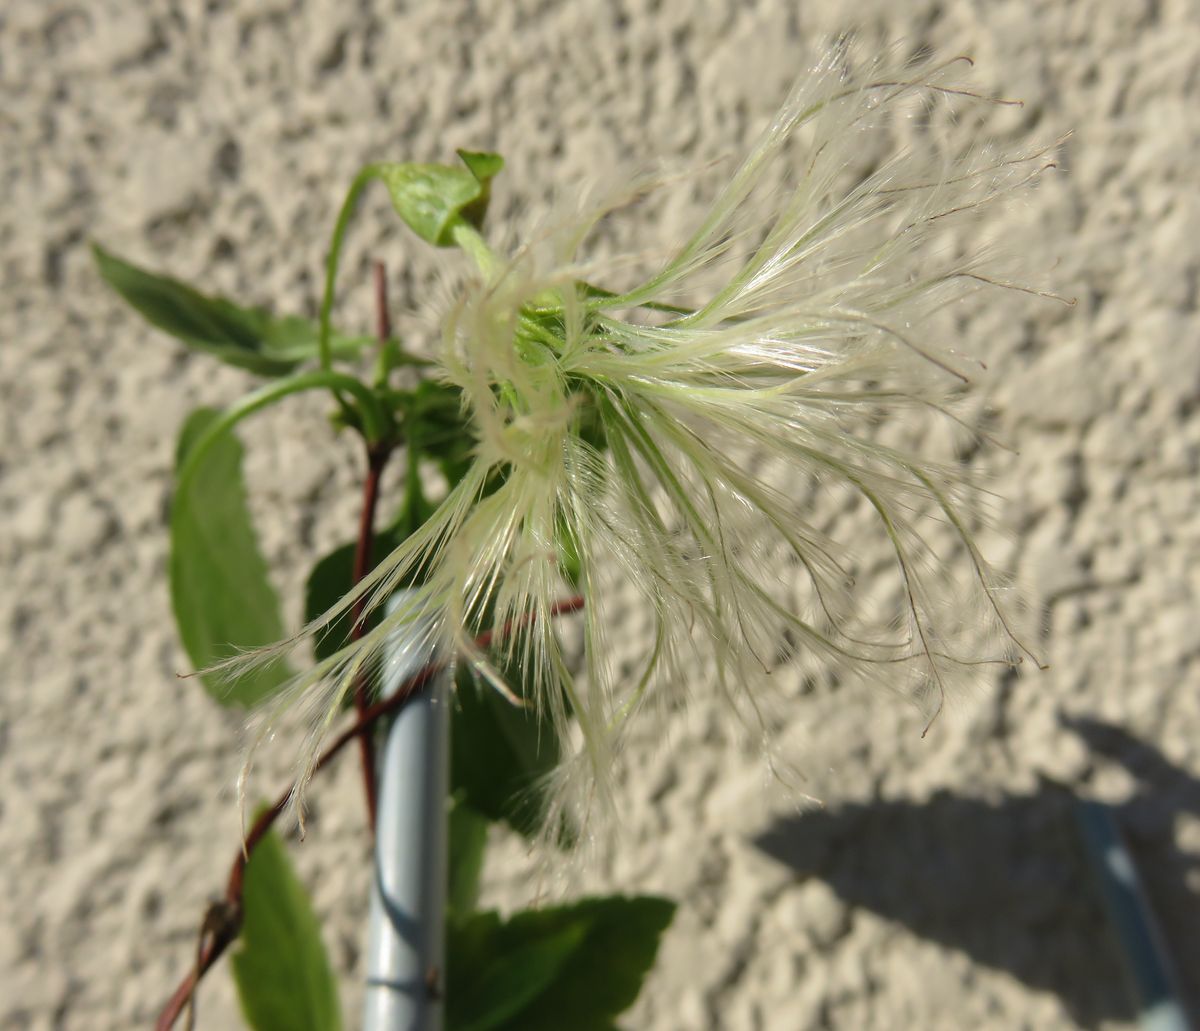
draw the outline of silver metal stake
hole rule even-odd
[[[449,677],[441,673],[400,711],[388,729],[379,760],[375,866],[370,908],[363,1031],[441,1031],[443,1020],[444,955],[444,919],[447,867],[447,806],[449,743]],[[382,692],[386,698],[433,659],[431,650],[419,632],[390,642],[385,659]],[[389,612],[403,603],[403,591],[389,602]]]
[[[1193,1031],[1184,1007],[1178,977],[1161,931],[1148,900],[1136,866],[1111,808],[1099,802],[1079,800],[1075,806],[1088,855],[1098,879],[1111,922],[1122,946],[1127,967],[1138,1001],[1143,1031]]]

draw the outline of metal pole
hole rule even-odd
[[[1141,1025],[1144,1031],[1192,1031],[1192,1025],[1185,1012],[1171,958],[1148,901],[1136,867],[1110,808],[1099,802],[1078,801],[1076,811],[1088,855],[1098,879],[1112,925],[1120,940],[1128,970],[1138,997]]]
[[[449,679],[443,673],[399,712],[389,728],[379,759],[378,800],[374,873],[370,908],[363,1031],[441,1031],[443,1020],[444,924],[447,866],[447,805],[449,742]],[[391,641],[385,658],[382,691],[386,698],[433,659],[432,650],[418,631]],[[403,601],[402,591],[387,606],[393,612]]]

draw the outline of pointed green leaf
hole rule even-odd
[[[673,917],[675,904],[659,897],[611,897],[585,899],[565,906],[524,911],[503,923],[495,913],[479,913],[447,931],[447,1031],[556,1031],[567,1026],[574,1031],[612,1031],[615,1018],[633,1003],[656,956],[661,936]]]
[[[471,912],[458,919],[448,920],[446,926],[445,951],[447,981],[446,988],[445,1031],[462,1031],[463,1020],[470,1017],[470,995],[473,985],[483,974],[497,951],[497,936],[502,925],[501,917],[494,911]]]
[[[336,984],[320,935],[320,928],[303,888],[292,869],[280,838],[272,831],[257,845],[246,867],[243,902],[243,921],[239,947],[230,958],[243,1014],[251,1028],[262,1031],[338,1031],[342,1023]]]
[[[410,414],[405,424],[410,438],[410,446],[438,464],[446,478],[449,487],[453,488],[465,474],[474,457],[476,443],[468,415],[464,412],[461,391],[456,386],[431,380],[424,380],[409,395],[405,407]]]
[[[493,913],[472,916],[465,928],[447,927],[447,997],[445,1018],[447,1031],[489,1031],[505,1026],[550,987],[568,960],[584,940],[589,929],[586,921],[566,921],[553,928],[540,928],[534,934],[512,934],[508,925],[499,925]],[[569,1020],[558,1027],[573,1026]]]
[[[395,209],[412,230],[425,240],[438,246],[452,245],[451,230],[461,211],[479,198],[482,192],[482,186],[468,170],[439,165],[391,164],[380,167],[379,175],[389,190]]]
[[[477,900],[487,841],[488,820],[474,811],[459,798],[454,798],[449,816],[448,833],[448,853],[449,861],[447,907],[448,918],[453,921],[466,917],[474,910]]]
[[[626,897],[616,896],[585,900],[555,909],[523,911],[512,918],[506,930],[518,938],[540,933],[555,933],[560,927],[586,920],[590,928],[582,943],[569,956],[551,985],[513,1020],[499,1027],[496,1031],[557,1031],[567,1025],[574,1031],[612,1031],[614,1019],[635,1001],[643,982],[654,963],[661,938],[674,916],[675,903],[656,896]]]
[[[488,152],[475,152],[462,149],[455,151],[468,169],[481,184],[487,184],[504,168],[504,160],[500,155]]]
[[[580,550],[577,539],[567,522],[560,517],[557,524],[557,554],[560,572],[566,582],[576,590],[580,589],[583,571]]]
[[[296,363],[315,360],[318,356],[318,326],[315,321],[299,316],[283,316],[269,320],[265,329],[264,348],[271,356]],[[378,346],[376,336],[345,336],[335,332],[331,336],[332,356],[337,359],[353,359],[365,350]],[[391,339],[386,344],[395,347],[400,347],[399,340]]]
[[[277,599],[260,553],[250,519],[241,472],[242,446],[231,432],[221,437],[206,453],[182,489],[177,489],[171,505],[169,574],[174,613],[184,647],[198,670],[239,651],[273,643],[284,637]],[[209,673],[201,676],[206,689],[221,703],[251,707],[269,695],[292,675],[284,662],[249,670],[232,682]],[[176,452],[176,472],[180,469],[192,444],[221,413],[204,407],[193,412],[183,425]]]
[[[305,586],[305,621],[309,622],[323,614],[349,591],[352,585],[356,545],[352,542],[335,549],[319,560],[311,570]],[[352,625],[352,612],[346,612],[323,629],[313,640],[313,654],[319,661],[332,655],[349,642]],[[387,554],[398,543],[387,529],[374,536],[373,554],[377,557]],[[366,615],[367,630],[375,628],[382,617],[382,608],[377,608]]]
[[[504,160],[497,154],[485,152],[475,152],[458,149],[457,154],[481,185],[481,191],[479,197],[469,205],[463,209],[462,214],[468,223],[477,228],[482,226],[490,202],[491,188],[491,181],[504,167]]]
[[[407,438],[409,462],[416,456],[437,461],[452,488],[464,474],[473,457],[474,442],[461,409],[461,395],[458,389],[446,384],[426,380],[410,391],[395,391],[390,396],[397,420]],[[313,568],[306,583],[305,602],[305,621],[312,621],[322,615],[351,589],[356,545],[351,541],[324,556]],[[390,553],[419,528],[433,512],[433,506],[421,495],[418,480],[410,482],[408,494],[394,521],[375,535],[372,550],[374,564]],[[314,640],[314,653],[319,660],[330,656],[348,642],[352,623],[348,612],[334,622]],[[366,624],[368,630],[374,628],[383,616],[380,609],[368,614]]]
[[[296,316],[275,318],[263,309],[243,307],[221,297],[206,295],[175,279],[142,269],[93,244],[93,255],[99,271],[108,285],[155,327],[177,338],[189,347],[209,353],[227,363],[264,376],[281,376],[318,354],[316,323]],[[332,347],[336,356],[351,357],[372,343],[372,338],[334,336]]]

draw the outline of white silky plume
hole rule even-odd
[[[1017,661],[1021,650],[1005,613],[1001,579],[987,566],[968,529],[980,514],[960,469],[886,447],[868,433],[882,419],[955,419],[946,406],[971,369],[931,334],[931,314],[968,293],[991,285],[1027,290],[990,272],[983,256],[944,246],[942,230],[1024,187],[1049,166],[1044,150],[1008,156],[978,151],[955,162],[906,150],[855,179],[849,171],[863,152],[941,105],[993,104],[955,81],[968,61],[909,65],[846,45],[834,47],[799,82],[689,239],[641,284],[615,295],[600,290],[605,264],[589,264],[588,237],[597,223],[656,184],[640,182],[593,210],[562,217],[462,290],[444,322],[437,372],[460,389],[475,437],[474,463],[425,525],[306,633],[315,633],[361,596],[373,607],[420,574],[406,605],[359,641],[301,675],[264,719],[269,725],[284,707],[299,703],[312,720],[300,782],[356,676],[377,666],[386,638],[397,627],[419,625],[435,644],[507,694],[503,669],[520,669],[526,702],[549,716],[570,753],[559,776],[560,802],[603,810],[625,730],[639,712],[665,709],[684,698],[682,666],[701,657],[712,678],[687,690],[718,690],[752,727],[767,696],[766,669],[796,656],[913,693],[932,721],[957,671],[988,661]],[[845,491],[864,499],[892,556],[900,607],[873,625],[849,572],[847,551],[804,519],[811,490]],[[656,628],[640,671],[616,676],[606,638],[607,600],[617,581],[634,586]],[[585,667],[573,676],[553,626],[554,605],[575,592],[563,573],[563,551],[579,554]],[[961,566],[965,594],[939,596],[947,562]],[[935,525],[956,542],[935,560],[925,535]],[[998,650],[978,655],[977,645],[990,625]],[[487,649],[474,643],[488,629],[498,629]]]

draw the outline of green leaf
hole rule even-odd
[[[272,831],[257,845],[246,868],[240,946],[230,959],[244,1017],[255,1031],[338,1031],[342,1023],[336,984],[321,938],[319,926],[303,887],[292,870],[280,838]]]
[[[318,324],[310,319],[295,315],[273,318],[268,322],[265,331],[265,348],[269,354],[282,360],[290,360],[296,363],[314,360],[318,357]],[[355,359],[362,351],[378,346],[376,336],[346,336],[333,332],[331,340],[333,358],[344,359]],[[392,337],[386,344],[400,348],[400,342]]]
[[[305,622],[319,618],[352,588],[356,544],[352,542],[339,547],[319,560],[310,572],[305,588]],[[422,496],[411,493],[392,524],[379,531],[373,538],[372,555],[374,564],[398,547],[428,518],[431,508]],[[349,641],[353,622],[353,612],[345,612],[313,640],[314,655],[319,661],[334,654]],[[365,624],[367,630],[373,629],[383,617],[383,607],[379,606],[367,614]]]
[[[492,820],[507,822],[515,831],[529,838],[538,834],[546,817],[546,799],[540,784],[559,762],[558,737],[546,722],[540,725],[532,707],[523,708],[513,705],[487,684],[478,683],[467,669],[460,669],[451,721],[451,789],[480,814]],[[507,682],[519,688],[520,678],[509,676]]]
[[[474,457],[475,440],[468,417],[463,409],[461,391],[455,386],[431,380],[424,380],[408,395],[403,403],[407,412],[405,425],[412,450],[436,461],[446,478],[449,487],[453,488],[465,474]]]
[[[479,886],[487,843],[488,820],[475,812],[459,798],[454,798],[449,816],[448,829],[448,857],[449,861],[447,907],[448,918],[452,921],[467,917],[474,909],[478,898]]]
[[[277,599],[258,548],[247,505],[241,472],[242,446],[231,432],[219,438],[205,454],[186,483],[176,490],[171,506],[169,574],[173,608],[182,641],[192,662],[200,670],[241,650],[271,644],[284,637]],[[205,687],[221,704],[251,706],[263,700],[292,675],[284,662],[250,669],[233,681],[210,673],[200,675]],[[203,407],[190,414],[181,431],[176,452],[177,474],[193,444],[220,413]]]
[[[356,545],[352,542],[335,549],[319,560],[311,570],[305,586],[305,619],[306,623],[322,615],[351,589]],[[353,623],[352,612],[345,612],[313,638],[313,651],[316,659],[321,660],[334,654],[348,642]],[[373,553],[376,557],[387,554],[398,543],[387,529],[374,536]],[[366,615],[366,628],[371,629],[378,625],[383,613],[380,606]]]
[[[540,994],[532,1005],[521,1012],[518,1019],[502,1026],[504,1031],[557,1031],[564,1026],[564,1015],[570,1014],[568,1025],[575,1031],[611,1031],[615,1018],[633,1004],[655,960],[662,935],[672,921],[676,906],[671,900],[655,896],[588,898],[563,908],[520,912],[509,923],[509,929],[522,935],[554,932],[557,928],[586,918],[590,927],[582,944],[573,952],[548,990]]]
[[[499,155],[459,151],[466,168],[435,164],[382,164],[375,167],[375,173],[387,186],[395,209],[409,227],[423,239],[438,246],[453,245],[452,230],[459,221],[478,227],[482,222],[490,194],[490,181],[504,165]]]
[[[179,339],[187,346],[210,354],[227,363],[266,377],[286,374],[302,362],[316,358],[318,333],[315,322],[296,316],[274,318],[264,309],[243,307],[221,297],[204,294],[177,280],[141,269],[93,243],[92,250],[99,272],[108,285],[155,327]],[[338,356],[351,357],[373,342],[371,337],[335,337],[332,346]]]
[[[406,435],[410,460],[428,457],[438,463],[452,488],[464,474],[472,459],[474,442],[461,409],[461,395],[457,388],[433,381],[423,381],[412,391],[392,391],[388,398],[396,410],[396,417]],[[322,615],[351,589],[356,545],[352,542],[343,545],[323,557],[310,572],[305,589],[305,621],[311,621]],[[433,513],[433,507],[420,492],[420,483],[417,479],[410,482],[405,502],[392,523],[378,532],[373,541],[372,554],[374,563],[398,547]],[[319,660],[330,656],[348,642],[352,624],[351,613],[345,613],[314,640],[314,653]],[[382,608],[367,614],[367,630],[375,628],[382,617]]]
[[[447,928],[447,997],[445,1018],[447,1031],[488,1031],[505,1026],[550,987],[568,960],[583,942],[589,929],[585,921],[566,922],[552,929],[539,929],[539,933],[524,935],[510,933],[510,925],[500,924],[493,912],[472,917],[464,929]]]
[[[577,538],[561,515],[557,521],[557,551],[560,571],[563,577],[572,588],[579,590],[581,585],[583,569],[581,556]]]
[[[458,149],[456,152],[472,174],[482,184],[487,185],[504,168],[504,160],[500,155],[487,152],[477,152]]]
[[[446,922],[445,955],[448,979],[453,979],[452,986],[448,981],[446,994],[445,1031],[462,1031],[462,1023],[471,1016],[470,988],[486,969],[490,961],[497,953],[497,937],[502,924],[499,914],[494,911],[471,912]]]
[[[633,1003],[655,958],[663,931],[670,924],[676,906],[668,900],[651,896],[617,897],[587,899],[565,906],[520,912],[504,923],[494,912],[474,914],[468,921],[447,930],[447,1031],[555,1031],[568,1026],[574,1031],[612,1031],[614,1019]]]

